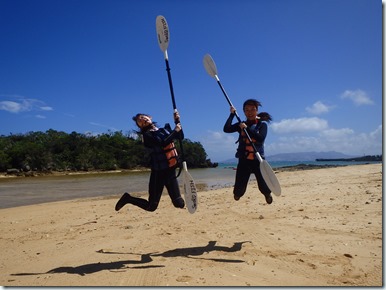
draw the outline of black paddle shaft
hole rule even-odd
[[[218,80],[217,82],[219,85],[230,106],[233,107],[233,105],[224,89],[220,81]],[[252,140],[249,134],[246,129],[245,127],[243,130],[252,146],[256,154],[258,152],[257,149],[252,141]],[[239,122],[241,123],[242,122],[240,118],[237,113],[237,111],[235,111],[235,115],[238,121]]]
[[[171,94],[173,107],[173,109],[175,112],[177,108],[176,105],[174,94],[172,79],[170,69],[169,62],[167,58],[165,58],[166,68],[167,74],[168,76],[169,86]],[[182,158],[184,159],[184,153],[182,141],[180,138],[178,138],[180,146]],[[175,119],[175,124],[181,123],[180,122],[180,120],[178,118],[176,121]]]
[[[175,111],[177,107],[176,108],[176,104],[175,100],[173,87],[171,74],[168,59],[165,59],[167,75],[168,75],[169,86],[171,94],[172,100],[173,110]],[[179,124],[179,120],[175,120],[176,125],[178,122]]]

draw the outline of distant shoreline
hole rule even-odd
[[[103,171],[99,170],[91,171],[55,171],[41,172],[37,171],[21,172],[10,174],[4,173],[0,173],[0,179],[26,178],[43,177],[50,177],[73,176],[79,176],[86,175],[84,176],[111,174],[123,174],[141,172],[150,172],[150,168],[139,168],[135,169],[127,169],[113,170]],[[301,163],[301,164],[286,166],[279,167],[275,167],[272,169],[276,172],[293,171],[310,170],[314,169],[331,168],[354,165],[363,165],[371,163],[356,164],[352,164],[348,163],[347,165],[333,164],[324,164],[318,165]]]
[[[318,162],[368,162],[382,162],[382,156],[363,156],[365,157],[346,158],[319,158],[315,160]]]
[[[150,173],[148,169],[138,169],[134,170],[95,171],[83,172],[55,172],[28,178],[20,176],[11,177],[7,175],[0,179],[0,187],[5,185],[7,195],[0,195],[0,209],[35,204],[65,200],[93,197],[117,196],[123,192],[128,191],[135,193],[138,196],[146,196],[148,188],[148,178]],[[196,169],[192,169],[191,173],[195,180],[198,191],[209,191],[221,188],[233,188],[235,175],[234,167],[226,167],[228,168],[210,169],[205,170]],[[344,169],[349,172],[357,169],[359,164],[342,165],[336,164],[320,165],[298,164],[273,169],[279,179],[287,173],[293,173],[300,176],[316,169],[334,170],[343,166],[351,166]],[[249,182],[255,183],[254,175]],[[24,196],[24,192],[29,193]]]
[[[316,169],[329,168],[333,168],[346,166],[350,165],[350,164],[344,165],[333,164],[329,165],[323,164],[324,165],[305,164],[299,164],[297,165],[285,166],[277,168],[272,169],[275,171],[283,172],[281,171],[292,171],[309,170]],[[363,165],[361,164],[351,164],[352,165]]]
[[[14,174],[0,173],[0,178],[12,178],[45,177],[50,176],[48,177],[69,176],[92,175],[115,174],[120,174],[140,172],[150,172],[150,169],[146,168],[138,168],[136,169],[130,169],[110,170],[104,171],[100,170],[84,171],[51,171],[43,172],[37,171],[21,172]]]

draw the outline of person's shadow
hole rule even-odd
[[[211,260],[211,261],[229,263],[242,263],[246,261],[235,259],[207,258],[199,258],[198,256],[215,251],[226,252],[230,253],[240,251],[243,244],[249,242],[247,241],[234,243],[233,247],[216,246],[217,241],[209,241],[207,245],[201,247],[179,248],[163,252],[164,253],[156,253],[140,254],[141,258],[140,260],[128,260],[104,263],[92,263],[73,267],[69,266],[65,267],[58,267],[50,270],[44,273],[22,273],[10,274],[14,276],[40,275],[45,274],[56,274],[60,273],[77,274],[82,276],[98,272],[103,270],[116,271],[130,268],[134,269],[143,268],[149,268],[166,267],[163,265],[143,265],[145,264],[153,262],[152,257],[165,257],[169,258],[176,257],[184,257],[189,258]],[[110,254],[134,254],[132,253],[110,252],[101,250],[97,253]],[[138,266],[130,267],[129,265],[140,265]]]
[[[150,268],[163,267],[165,266],[158,265],[138,266],[130,267],[127,265],[136,264],[140,264],[140,265],[152,262],[154,260],[149,256],[152,254],[142,254],[140,261],[132,260],[118,261],[114,262],[102,263],[94,263],[88,264],[72,267],[69,266],[65,267],[60,267],[52,269],[44,273],[22,273],[10,274],[13,276],[26,276],[30,275],[53,274],[57,274],[61,273],[76,274],[83,276],[89,274],[95,273],[103,270],[107,270],[111,271],[124,269],[131,268]]]
[[[158,254],[152,254],[153,257],[159,256],[166,257],[178,257],[178,256],[182,257],[195,258],[194,256],[200,256],[206,253],[215,252],[213,251],[227,252],[231,253],[232,252],[236,252],[241,250],[243,244],[249,242],[247,241],[234,243],[232,247],[216,246],[217,241],[209,241],[207,245],[202,247],[180,248],[175,249],[171,250]],[[239,263],[245,262],[241,260],[221,259],[211,258],[200,258],[203,259],[210,260],[218,262]]]

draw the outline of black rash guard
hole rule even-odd
[[[246,129],[254,144],[261,157],[264,158],[264,142],[267,135],[268,127],[266,123],[261,121],[256,120],[259,122],[254,122],[246,121],[247,128]],[[239,132],[240,135],[238,140],[239,144],[237,150],[236,157],[245,159],[248,153],[246,150],[247,143],[246,140],[246,136],[242,136],[242,131],[240,127],[239,128],[239,123],[232,124],[233,119],[236,115],[231,113],[226,122],[223,129],[224,133],[230,133]]]
[[[165,149],[168,145],[172,143],[175,139],[184,140],[184,134],[182,130],[178,132],[174,130],[172,131],[169,124],[166,124],[164,128],[151,127],[141,134],[143,134],[144,147],[150,149],[151,159],[151,166],[152,170],[163,170],[169,168],[168,158],[166,154],[169,149]]]

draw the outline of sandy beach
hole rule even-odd
[[[274,202],[268,206],[254,181],[250,183],[246,194],[238,202],[234,201],[231,187],[199,192],[199,207],[195,215],[173,207],[167,195],[163,196],[157,212],[146,212],[129,204],[118,212],[114,212],[114,206],[121,193],[109,197],[81,199],[4,209],[0,210],[1,237],[0,285],[7,286],[383,286],[382,265],[382,164],[373,164],[309,170],[277,172],[282,188],[282,196],[274,197]]]

